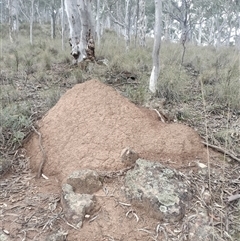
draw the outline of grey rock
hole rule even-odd
[[[68,233],[66,232],[60,231],[58,231],[52,234],[46,238],[46,241],[66,241],[67,239],[67,237]]]
[[[0,241],[6,241],[10,240],[10,237],[1,230],[0,231]]]
[[[173,222],[182,219],[185,214],[185,203],[188,202],[191,197],[188,193],[187,186],[181,179],[181,175],[174,170],[165,167],[159,163],[147,161],[143,159],[137,159],[134,169],[128,171],[125,177],[125,191],[127,198],[131,200],[133,205],[139,206],[145,209],[152,217],[169,222]]]
[[[129,148],[130,147],[127,147],[123,149],[120,156],[121,156],[121,161],[127,166],[133,166],[131,165],[135,164],[136,161],[139,157],[138,153],[137,153]]]
[[[95,202],[95,197],[94,195],[86,194],[78,194],[73,191],[73,187],[71,185],[67,184],[63,184],[62,189],[63,193],[62,194],[62,200],[61,200],[64,211],[65,216],[70,223],[74,225],[78,228],[82,227],[82,225],[85,215],[91,213],[91,212],[94,208]]]
[[[102,184],[100,180],[99,176],[97,172],[93,170],[86,169],[84,170],[76,171],[74,172],[68,177],[66,182],[73,187],[74,192],[88,194],[92,194],[102,188]]]

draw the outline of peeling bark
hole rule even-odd
[[[65,0],[65,5],[69,24],[70,30],[70,37],[69,42],[72,49],[71,54],[74,58],[76,63],[79,63],[83,61],[88,59],[92,61],[95,60],[95,53],[94,30],[91,11],[91,1],[87,0]]]

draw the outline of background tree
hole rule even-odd
[[[9,19],[9,37],[11,42],[13,42],[16,38],[18,33],[19,27],[19,10],[18,6],[19,6],[18,0],[8,0]]]
[[[149,87],[149,88],[152,93],[156,93],[157,89],[157,81],[159,76],[160,70],[160,62],[159,57],[161,42],[162,22],[162,0],[155,0],[155,19],[154,38],[154,43],[152,55],[153,62],[153,66],[150,78]]]
[[[218,48],[223,45],[227,46],[239,43],[240,35],[239,31],[240,27],[240,5],[238,0],[216,0],[212,1],[202,0],[195,1],[191,0],[162,0],[163,4],[163,12],[162,16],[164,41],[177,42],[182,43],[183,40],[200,45],[213,45]],[[95,12],[96,28],[96,33],[98,42],[104,29],[110,29],[115,31],[119,37],[124,36],[126,43],[126,48],[130,45],[132,40],[140,45],[144,45],[144,41],[145,35],[152,36],[154,27],[155,13],[154,1],[136,0],[97,0],[88,2]],[[62,14],[61,0],[1,0],[1,9],[0,13],[2,26],[7,26],[9,31],[9,37],[13,40],[18,31],[19,22],[23,26],[28,26],[30,34],[30,42],[33,42],[32,30],[34,24],[51,26],[49,37],[54,38],[59,27],[59,33],[66,29],[64,23],[59,20],[65,18]]]
[[[94,40],[94,29],[91,10],[91,1],[87,0],[65,0],[65,4],[70,30],[70,37],[69,41],[72,48],[71,54],[75,59],[78,63],[83,61],[87,59],[94,60],[95,56],[94,49],[95,49]]]

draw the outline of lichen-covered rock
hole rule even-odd
[[[139,206],[143,207],[152,217],[170,222],[178,221],[184,216],[185,212],[185,203],[190,199],[190,195],[188,193],[187,186],[181,179],[181,175],[175,171],[163,166],[160,163],[147,161],[139,158],[136,162],[134,169],[128,171],[125,177],[125,191],[127,198],[131,199],[133,204]]]
[[[96,171],[87,169],[83,170],[81,170],[73,172],[69,177],[68,177],[66,182],[73,187],[74,192],[78,193],[87,194],[92,194],[102,188],[102,184],[100,180],[99,175]]]
[[[72,186],[68,184],[63,184],[62,189],[63,193],[62,194],[62,200],[61,200],[64,211],[65,216],[69,222],[79,228],[83,226],[82,225],[84,218],[86,214],[90,214],[93,209],[94,209],[95,201],[95,197],[94,195],[86,194],[76,194],[73,190]]]
[[[139,158],[139,154],[134,151],[128,147],[127,147],[123,149],[120,156],[121,156],[121,161],[127,166],[133,166],[131,165],[135,164],[136,160]]]

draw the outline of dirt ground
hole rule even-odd
[[[128,146],[139,153],[140,157],[150,160],[158,161],[165,165],[175,168],[184,173],[190,173],[197,168],[197,162],[207,163],[207,150],[201,142],[201,139],[193,129],[184,125],[174,123],[170,124],[162,123],[155,112],[135,105],[125,98],[112,88],[96,80],[92,80],[75,86],[64,94],[55,106],[39,121],[37,130],[26,143],[25,148],[17,153],[20,170],[14,170],[16,176],[10,174],[5,178],[6,182],[12,180],[11,187],[6,188],[5,195],[10,198],[0,205],[5,215],[2,222],[3,230],[9,232],[10,240],[45,240],[52,233],[59,231],[67,234],[67,240],[89,241],[94,240],[166,240],[166,233],[171,233],[168,240],[179,240],[178,236],[182,223],[176,223],[171,225],[149,217],[146,210],[136,208],[125,198],[123,188],[123,176],[105,179],[104,188],[96,194],[98,209],[85,219],[82,228],[78,230],[66,221],[60,204],[61,194],[61,185],[67,176],[76,170],[87,168],[110,173],[125,168],[120,159],[121,150]],[[219,165],[219,155],[210,151],[210,159],[213,165]],[[42,173],[49,178],[34,178],[40,169],[41,163],[43,163]],[[23,158],[29,156],[31,173],[29,173],[28,161]],[[4,180],[0,183],[4,187]],[[11,193],[7,190],[12,187]],[[22,190],[19,195],[18,189]]]
[[[154,161],[160,161],[178,169],[184,167],[197,160],[206,161],[206,151],[197,133],[193,130],[185,125],[177,124],[165,124],[160,121],[155,111],[138,107],[125,98],[112,88],[96,80],[92,80],[75,86],[66,92],[59,101],[38,123],[42,141],[42,148],[39,144],[39,135],[35,134],[27,144],[26,149],[31,161],[31,167],[33,171],[37,171],[46,154],[46,162],[43,168],[43,173],[47,176],[55,176],[61,184],[63,179],[77,169],[89,168],[98,170],[115,171],[124,167],[120,160],[120,152],[126,147],[130,147],[138,153],[141,158]]]

